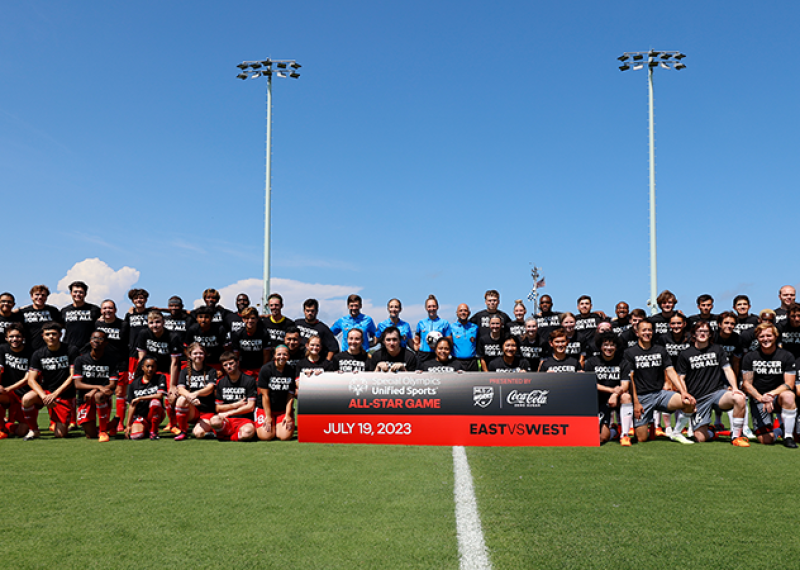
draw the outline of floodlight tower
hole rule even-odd
[[[295,79],[301,75],[296,71],[302,66],[294,60],[274,60],[268,59],[258,61],[245,61],[237,65],[241,72],[236,76],[242,80],[267,77],[267,111],[265,205],[264,269],[263,274],[262,311],[267,312],[267,300],[270,293],[271,221],[271,156],[272,134],[272,79],[273,73],[282,78],[289,77]]]
[[[654,108],[653,85],[653,70],[658,67],[680,70],[686,67],[681,60],[686,57],[683,53],[675,51],[656,51],[652,49],[646,52],[626,52],[621,56],[617,58],[623,64],[618,68],[622,71],[642,69],[646,65],[648,69],[649,123],[649,156],[650,192],[649,196],[650,208],[650,298],[648,302],[652,314],[657,313],[657,280],[656,235],[655,188],[655,160],[654,137]]]

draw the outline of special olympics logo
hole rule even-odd
[[[358,379],[353,376],[348,387],[349,391],[354,392],[356,396],[360,396],[362,392],[368,388],[368,381],[366,378],[362,379]]]
[[[493,400],[494,392],[494,387],[488,386],[473,386],[473,398],[474,404],[482,408],[487,408]]]

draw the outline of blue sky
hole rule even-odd
[[[643,307],[649,295],[648,224],[647,84],[645,71],[620,73],[616,57],[626,50],[681,50],[688,69],[655,71],[659,287],[675,290],[685,313],[695,312],[694,297],[708,291],[726,309],[737,292],[749,294],[756,309],[776,306],[779,286],[799,283],[791,230],[798,187],[798,76],[790,70],[800,7],[795,2],[755,3],[525,2],[197,2],[67,3],[33,1],[5,4],[0,22],[0,182],[6,247],[0,286],[26,302],[29,286],[42,281],[55,291],[77,276],[87,279],[93,292],[118,298],[134,283],[149,290],[156,305],[179,293],[190,305],[205,288],[257,290],[262,268],[266,81],[235,79],[240,60],[294,58],[303,65],[300,79],[273,81],[273,289],[287,294],[287,314],[299,317],[302,297],[315,292],[328,319],[343,313],[345,292],[359,291],[373,317],[384,319],[387,299],[401,297],[410,321],[418,319],[427,294],[437,294],[447,319],[460,301],[480,310],[485,289],[497,288],[505,311],[530,291],[530,262],[542,266],[557,309],[572,310],[579,294],[592,294],[596,307],[610,312],[618,300]]]

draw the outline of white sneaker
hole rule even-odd
[[[38,437],[38,435],[36,432],[29,430],[27,434],[24,436],[23,441],[31,441]]]
[[[667,436],[668,437],[672,438],[673,432],[673,428],[670,426],[665,428],[665,433]]]
[[[743,436],[749,439],[749,440],[753,440],[757,439],[756,435],[753,432],[749,427],[745,427],[742,432]]]
[[[689,439],[680,433],[676,433],[671,436],[672,441],[675,441],[685,445],[694,444],[695,442]]]

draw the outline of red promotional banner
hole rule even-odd
[[[328,373],[301,378],[298,400],[298,437],[301,442],[430,445],[503,446],[599,446],[596,381],[593,374],[499,374],[485,373],[443,374],[373,373],[345,374]]]

